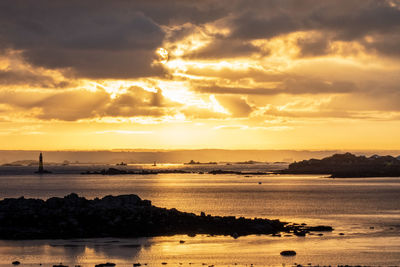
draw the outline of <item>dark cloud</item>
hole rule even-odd
[[[307,38],[302,38],[297,40],[297,44],[300,49],[300,56],[305,57],[311,57],[324,55],[328,53],[329,53],[329,42],[328,38],[324,37],[318,37],[316,38],[311,37]]]
[[[373,32],[392,32],[397,29],[400,22],[400,10],[390,5],[389,1],[379,0],[341,0],[329,1],[307,0],[282,0],[280,1],[247,1],[245,7],[241,4],[242,10],[240,15],[232,18],[229,22],[233,30],[231,36],[243,39],[267,39],[279,35],[301,30],[316,30],[331,31],[336,33],[336,38],[343,40],[354,40]]]
[[[29,1],[25,2],[13,1],[3,1],[0,6],[1,13],[0,20],[2,27],[0,31],[2,45],[16,50],[21,50],[26,61],[35,65],[55,69],[71,69],[76,76],[91,77],[110,77],[117,78],[138,77],[161,74],[163,70],[159,67],[153,67],[154,51],[162,42],[164,37],[164,32],[153,20],[134,9],[121,9],[122,6],[114,5],[107,6],[103,4],[90,1],[84,3],[75,1],[62,2],[50,1]],[[87,5],[89,2],[93,3],[93,7]]]
[[[339,0],[331,1],[309,0],[225,0],[218,1],[170,0],[137,1],[79,0],[62,1],[44,0],[5,0],[0,2],[0,49],[11,49],[20,51],[27,62],[34,65],[52,69],[61,69],[80,77],[99,78],[131,78],[166,75],[166,71],[161,65],[152,63],[156,60],[155,50],[167,42],[174,42],[191,34],[206,23],[218,22],[228,28],[230,33],[226,35],[211,35],[212,41],[206,46],[186,56],[190,58],[220,58],[246,56],[262,52],[250,42],[257,39],[269,39],[284,34],[300,31],[315,31],[320,33],[321,37],[317,39],[302,39],[298,41],[302,56],[316,56],[329,53],[328,44],[335,41],[356,41],[370,49],[386,55],[400,55],[400,9],[384,0]],[[368,42],[364,41],[366,36],[376,36],[375,40]]]
[[[4,49],[21,50],[26,60],[35,65],[55,69],[70,69],[75,76],[95,78],[130,78],[161,75],[166,71],[161,67],[152,64],[155,57],[154,52],[163,42],[165,38],[165,33],[161,26],[173,26],[187,23],[200,24],[220,18],[225,14],[224,5],[215,1],[208,1],[152,0],[154,1],[94,0],[83,1],[77,0],[62,1],[42,0],[31,1],[15,0],[6,0],[0,2],[0,46]]]
[[[71,85],[71,82],[67,81],[57,81],[50,76],[39,74],[29,71],[23,70],[25,71],[15,70],[0,70],[0,85],[5,86],[24,85],[28,85],[32,87],[51,88],[64,88]]]
[[[208,45],[202,48],[198,49],[193,52],[188,54],[184,56],[188,58],[211,59],[226,58],[231,58],[249,56],[254,53],[258,52],[259,53],[261,52],[259,48],[255,46],[248,42],[237,39],[226,39],[222,37],[215,37],[212,42]]]
[[[251,45],[249,41],[261,39],[268,40],[275,37],[299,31],[313,31],[319,34],[319,38],[298,39],[298,45],[301,50],[300,56],[307,57],[324,55],[333,52],[329,49],[329,44],[336,41],[357,42],[380,53],[390,55],[400,55],[398,49],[400,45],[400,8],[392,5],[389,1],[381,0],[340,0],[330,1],[308,0],[255,0],[251,1],[230,1],[226,8],[228,15],[220,18],[230,30],[230,34],[223,36],[214,36],[214,41],[204,48],[191,54],[190,57],[209,58],[221,58],[248,55],[254,52],[261,52]],[[382,35],[379,41],[368,43],[364,41],[364,37],[377,34]]]

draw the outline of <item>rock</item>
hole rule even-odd
[[[333,228],[330,226],[306,226],[304,227],[303,228],[303,229],[309,231],[324,232],[328,232],[333,231]]]
[[[280,255],[285,256],[295,256],[296,254],[296,252],[292,250],[284,250],[286,251],[282,251],[281,250]]]
[[[19,265],[21,263],[18,261],[14,261],[13,260],[12,265]]]
[[[294,235],[298,236],[302,236],[302,237],[306,236],[306,231],[296,231],[295,230]]]
[[[179,243],[182,244],[186,242],[184,240],[180,240]]]
[[[117,264],[108,262],[107,263],[103,263],[95,265],[95,267],[113,267]]]
[[[289,165],[288,169],[280,171],[277,173],[292,174],[331,174],[331,178],[364,177],[400,177],[400,160],[391,156],[373,156],[368,158],[364,156],[357,156],[350,153],[346,153],[344,154],[337,154],[321,159],[313,159],[296,162]]]
[[[133,266],[136,267],[137,266],[141,266],[141,264],[139,263],[134,263]]]
[[[142,199],[136,195],[105,196],[101,199],[97,198],[92,200],[84,198],[73,193],[63,198],[53,197],[47,200],[18,198],[0,200],[0,239],[48,239],[65,238],[130,237],[173,235],[185,235],[193,236],[197,234],[212,235],[230,235],[235,238],[242,236],[256,234],[278,234],[282,232],[296,232],[300,234],[310,231],[328,231],[333,229],[328,226],[306,227],[298,225],[289,225],[278,220],[272,220],[256,218],[252,219],[242,217],[238,218],[231,216],[216,216],[206,215],[203,211],[199,216],[192,213],[182,212],[175,209],[160,208],[152,205],[150,201]],[[104,267],[115,266],[102,264],[97,267]]]
[[[343,236],[345,234],[343,233],[339,233],[339,235]]]
[[[167,265],[167,262],[163,262],[160,264],[164,265]]]

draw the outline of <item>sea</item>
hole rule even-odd
[[[46,199],[55,196],[62,197],[73,192],[90,199],[111,195],[136,194],[143,199],[151,200],[153,205],[199,214],[203,212],[213,215],[276,219],[286,222],[313,225],[329,225],[335,228],[332,232],[301,237],[290,235],[275,236],[267,235],[253,235],[240,237],[199,235],[192,237],[184,235],[136,238],[109,238],[50,240],[0,240],[0,266],[11,266],[12,261],[20,261],[22,266],[52,266],[61,263],[68,266],[93,266],[100,263],[112,262],[119,266],[132,266],[136,263],[146,266],[293,266],[299,265],[308,266],[366,265],[371,266],[400,266],[400,178],[351,178],[333,179],[326,175],[242,175],[226,174],[214,175],[206,173],[213,169],[233,170],[247,172],[268,171],[283,168],[285,163],[186,165],[180,164],[135,165],[121,166],[83,164],[64,166],[47,166],[54,173],[43,175],[34,174],[35,166],[0,166],[0,199],[21,197]],[[85,170],[99,170],[110,167],[132,169],[183,169],[194,173],[145,175],[80,175]],[[279,255],[282,250],[296,250],[296,256],[286,257]]]

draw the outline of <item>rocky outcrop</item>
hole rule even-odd
[[[295,256],[297,253],[295,251],[291,250],[285,250],[287,251],[283,251],[279,254],[281,255],[284,256]]]
[[[336,154],[332,156],[321,159],[311,159],[293,163],[289,165],[288,169],[280,171],[278,172],[284,174],[329,174],[333,177],[396,177],[400,177],[400,160],[391,156],[379,156],[375,155],[370,157],[361,156],[357,156],[350,153],[346,153],[344,154]]]
[[[47,200],[18,198],[19,199],[5,199],[0,202],[0,239],[32,239],[65,238],[114,237],[130,237],[184,234],[192,236],[196,234],[230,235],[235,237],[252,234],[272,234],[284,231],[288,232],[301,231],[307,232],[312,229],[304,226],[289,225],[278,220],[236,218],[232,216],[223,217],[207,215],[203,213],[199,216],[192,213],[181,212],[175,209],[166,209],[153,206],[150,201],[141,199],[136,195],[107,196],[101,199],[88,200],[73,193],[63,198],[54,197]],[[328,230],[320,228],[319,230]]]

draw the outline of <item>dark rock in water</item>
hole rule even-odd
[[[164,265],[167,265],[167,262],[163,262],[160,264]]]
[[[339,235],[344,235],[344,233],[339,233]]]
[[[21,263],[18,261],[14,261],[13,260],[12,265],[19,265]]]
[[[280,252],[280,255],[285,256],[295,256],[296,254],[296,252],[292,250],[288,250]]]
[[[134,263],[133,265],[134,267],[141,266],[141,264],[139,263]]]
[[[308,232],[304,231],[296,231],[295,230],[294,235],[299,236],[306,236],[306,233]]]
[[[104,263],[95,265],[95,267],[113,267],[117,264],[113,263],[112,263],[106,262],[108,263]]]
[[[303,229],[308,231],[323,232],[329,232],[333,231],[333,228],[330,226],[306,226],[304,227],[303,228]]]
[[[0,239],[43,239],[66,238],[123,237],[163,236],[167,235],[184,234],[191,236],[198,234],[219,235],[230,235],[235,238],[246,235],[255,234],[277,234],[281,232],[322,231],[328,231],[333,229],[327,226],[308,227],[289,225],[278,220],[237,218],[233,216],[206,216],[203,211],[200,216],[191,213],[181,212],[175,209],[168,209],[152,206],[150,201],[141,199],[136,195],[107,196],[99,199],[88,200],[73,193],[63,198],[53,197],[45,201],[40,199],[26,199],[22,197],[17,199],[8,198],[0,201]]]
[[[179,243],[182,244],[186,242],[184,240],[180,240]]]

